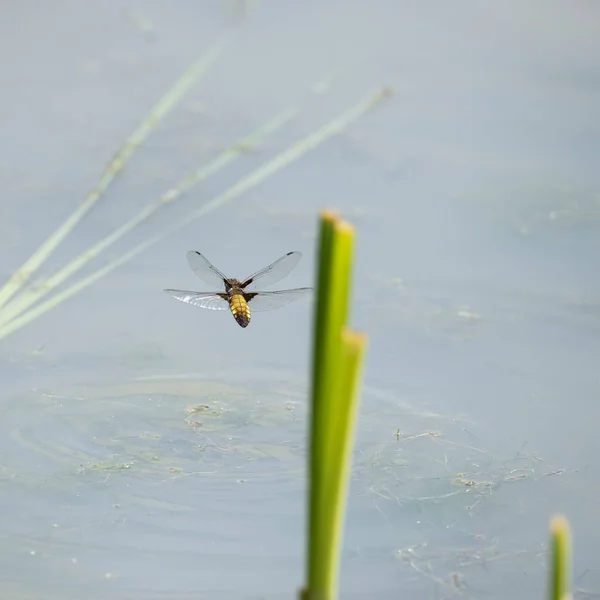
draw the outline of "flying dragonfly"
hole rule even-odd
[[[198,307],[214,310],[225,310],[229,308],[236,322],[244,328],[250,324],[251,311],[266,311],[281,307],[311,292],[312,288],[306,287],[276,291],[257,291],[257,286],[267,286],[275,284],[289,274],[303,256],[297,251],[290,252],[242,281],[227,277],[215,267],[199,252],[190,250],[187,254],[188,263],[196,275],[205,282],[219,286],[224,291],[201,292],[173,289],[165,289],[164,291],[179,300]]]

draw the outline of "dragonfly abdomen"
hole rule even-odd
[[[242,294],[234,294],[229,298],[229,303],[232,314],[238,324],[244,328],[249,325],[251,317],[249,306]]]

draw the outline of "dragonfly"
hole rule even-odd
[[[267,286],[275,284],[291,272],[301,259],[302,253],[295,251],[289,252],[274,262],[242,280],[227,277],[213,265],[199,251],[189,251],[186,256],[192,271],[204,282],[220,287],[222,291],[202,292],[174,289],[162,290],[178,300],[195,306],[212,310],[230,310],[236,322],[243,328],[249,325],[252,311],[266,311],[279,308],[310,293],[312,288],[306,287],[275,291],[257,291],[258,286]]]

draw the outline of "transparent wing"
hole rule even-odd
[[[191,268],[198,277],[207,283],[214,285],[217,285],[224,290],[224,279],[226,279],[225,275],[222,273],[215,267],[200,253],[196,251],[189,251],[186,256],[189,264]]]
[[[278,291],[257,293],[257,295],[251,298],[248,302],[251,311],[266,311],[276,309],[309,294],[313,289],[307,287]]]
[[[212,310],[225,310],[229,308],[228,302],[217,292],[198,292],[174,289],[165,289],[164,291],[180,301],[196,306]]]
[[[298,263],[303,255],[299,252],[294,251],[288,253],[268,266],[247,277],[242,286],[246,291],[255,290],[258,284],[261,286],[269,286],[279,281],[289,274]]]

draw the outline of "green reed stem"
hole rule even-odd
[[[565,600],[570,597],[571,549],[569,524],[563,516],[555,516],[552,520],[550,525],[551,533],[551,552],[550,587],[549,594],[550,600]]]
[[[348,487],[351,471],[352,450],[359,397],[360,379],[367,338],[364,334],[347,329],[343,331],[341,348],[339,392],[333,395],[335,420],[330,423],[331,438],[330,445],[330,469],[328,473],[327,490],[322,506],[324,534],[323,539],[323,554],[328,557],[325,563],[330,567],[323,573],[325,580],[326,598],[334,599],[338,597],[339,566],[343,537],[343,528],[346,510]]]
[[[353,227],[332,213],[325,212],[321,215],[317,270],[317,302],[315,316],[313,351],[311,435],[310,458],[309,513],[307,571],[308,585],[300,594],[307,599],[332,600],[336,598],[343,523],[349,474],[361,368],[366,340],[365,336],[345,329],[349,308],[354,235]]]

